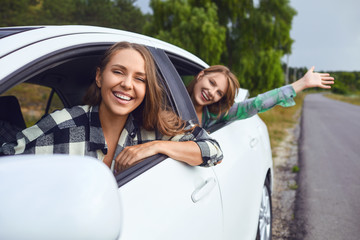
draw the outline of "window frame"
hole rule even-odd
[[[199,123],[194,106],[183,82],[175,67],[165,51],[161,49],[149,48],[160,72],[164,78],[167,88],[168,86],[169,93],[172,98],[174,102],[175,106],[177,112],[181,118],[187,121],[191,121],[196,124]]]
[[[11,88],[23,82],[27,81],[33,77],[42,73],[60,63],[64,61],[68,61],[77,57],[85,55],[91,52],[95,53],[97,51],[105,51],[112,43],[94,43],[90,44],[83,44],[75,45],[61,49],[42,56],[32,61],[25,65],[20,69],[18,69],[5,77],[6,78],[1,79],[0,94]],[[69,107],[70,103],[65,99],[63,98],[62,94],[57,91],[59,96],[63,102],[65,107]]]

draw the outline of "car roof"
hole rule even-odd
[[[208,66],[204,61],[187,51],[176,46],[157,39],[140,34],[109,28],[92,26],[78,25],[60,25],[54,26],[28,26],[10,27],[0,28],[0,58],[20,49],[33,44],[50,39],[64,36],[86,34],[102,34],[121,35],[125,39],[136,39],[136,42],[142,44],[156,48],[159,48],[187,58],[196,62],[206,67]]]

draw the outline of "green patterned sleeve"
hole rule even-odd
[[[259,95],[253,98],[245,100],[246,101],[236,103],[231,107],[227,114],[223,115],[218,121],[220,122],[225,121],[230,121],[244,119],[248,118],[258,113],[264,112],[272,108],[277,105],[285,107],[295,106],[295,102],[293,99],[296,95],[295,91],[291,85],[287,85],[280,88],[274,89]]]

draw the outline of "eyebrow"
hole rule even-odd
[[[125,66],[117,64],[113,64],[112,67],[117,67],[122,69],[123,70],[127,70],[127,68]],[[146,77],[146,74],[142,72],[135,72],[135,74],[145,77]]]
[[[214,84],[217,85],[217,83],[215,79],[213,78],[208,78],[211,80],[216,83]]]

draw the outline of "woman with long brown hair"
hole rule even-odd
[[[54,112],[35,125],[17,134],[17,144],[5,144],[2,148],[3,153],[12,154],[31,153],[35,154],[48,153],[59,153],[95,156],[115,171],[121,171],[150,156],[160,153],[191,165],[211,166],[220,162],[222,158],[222,152],[217,142],[209,137],[205,130],[182,120],[171,110],[167,109],[164,103],[162,87],[158,82],[155,72],[155,65],[151,55],[147,48],[141,45],[127,42],[120,42],[109,48],[104,55],[96,72],[96,79],[89,88],[84,98],[85,105]]]
[[[258,113],[264,112],[277,105],[285,107],[293,106],[295,103],[293,99],[299,91],[309,88],[318,87],[326,89],[332,88],[328,85],[334,84],[334,78],[327,73],[314,73],[314,66],[300,79],[293,83],[267,92],[241,102],[235,102],[235,97],[240,86],[236,77],[227,67],[220,65],[215,65],[201,71],[187,87],[190,96],[193,102],[200,124],[206,129],[220,122],[225,122],[243,119],[250,117]]]

